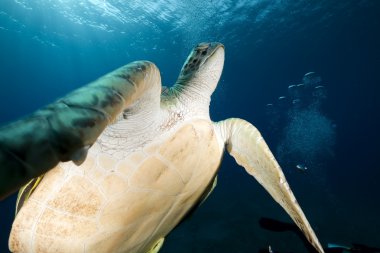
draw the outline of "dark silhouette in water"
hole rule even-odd
[[[285,232],[290,231],[296,234],[300,238],[301,238],[304,245],[307,250],[307,252],[314,253],[316,252],[313,248],[308,242],[306,238],[303,236],[301,231],[297,228],[295,224],[278,221],[270,218],[262,217],[264,218],[260,218],[259,223],[261,228],[272,231],[277,232]],[[263,250],[258,251],[261,252],[268,252],[268,250],[263,251]]]
[[[333,244],[328,244],[327,249],[326,247],[325,252],[330,253],[336,253],[351,252],[356,253],[354,252],[363,253],[378,253],[380,252],[380,248],[372,247],[361,244],[356,243],[352,243],[353,246],[352,247],[339,245]]]
[[[291,223],[284,222],[276,220],[270,218],[262,217],[259,222],[261,228],[275,232],[286,232],[290,231],[296,234],[302,241],[306,248],[308,253],[316,253],[315,249],[309,244],[307,240],[302,233],[295,224]],[[380,248],[372,247],[357,243],[352,243],[352,247],[329,243],[324,249],[326,253],[380,253]],[[270,251],[267,249],[261,249],[258,253],[267,253]],[[272,253],[278,253],[280,252],[274,251]]]

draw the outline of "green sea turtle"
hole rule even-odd
[[[218,122],[211,122],[209,114],[210,97],[216,87],[222,72],[224,61],[224,46],[219,43],[201,43],[194,48],[185,63],[175,85],[162,91],[160,73],[153,63],[142,61],[134,62],[116,70],[80,89],[24,120],[2,129],[0,139],[3,148],[1,164],[5,164],[7,155],[13,166],[19,171],[15,181],[2,189],[3,196],[28,177],[47,172],[28,183],[19,193],[17,213],[9,239],[9,248],[13,252],[158,252],[169,232],[180,223],[189,212],[206,198],[216,183],[216,177],[223,153],[226,149],[269,193],[288,213],[319,253],[324,251],[293,194],[280,167],[257,129],[249,123],[241,119],[233,118]],[[23,141],[18,141],[12,146],[12,140],[18,140],[15,136],[24,136]]]

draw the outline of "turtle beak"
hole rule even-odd
[[[193,51],[194,51],[196,55],[201,55],[199,56],[204,59],[201,60],[201,64],[203,64],[218,51],[223,51],[224,53],[224,45],[218,42],[212,42],[210,43],[200,43],[195,47]]]
[[[211,42],[213,43],[208,43],[208,49],[207,49],[209,53],[206,56],[204,60],[203,64],[208,63],[206,62],[213,58],[222,58],[224,63],[224,56],[225,52],[224,45],[220,43],[216,42]]]
[[[203,43],[199,43],[194,49],[195,51],[200,50],[202,50],[215,51],[217,48],[222,47],[224,48],[224,45],[218,42],[212,42],[208,43],[202,42]]]

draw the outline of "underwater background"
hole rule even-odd
[[[226,46],[226,57],[223,75],[213,96],[210,111],[212,120],[216,121],[231,117],[239,117],[248,120],[258,128],[279,161],[300,204],[323,246],[332,243],[348,245],[358,243],[380,248],[380,168],[379,164],[380,148],[380,1],[376,0],[271,0],[124,0],[0,0],[0,125],[20,118],[120,66],[135,60],[150,60],[159,67],[164,85],[170,86],[174,83],[187,56],[197,43],[207,41],[220,41]],[[266,217],[286,222],[292,221],[254,179],[247,174],[229,155],[225,155],[219,174],[217,187],[204,204],[187,220],[167,237],[161,252],[268,252],[269,245],[277,252],[308,252],[300,237],[294,232],[273,232],[260,226],[259,219]],[[13,217],[16,195],[0,202],[0,252],[8,252],[7,242]]]

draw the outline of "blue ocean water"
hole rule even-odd
[[[324,246],[331,242],[344,244],[359,243],[380,248],[380,215],[379,187],[380,169],[378,164],[380,117],[380,0],[319,1],[294,0],[222,0],[218,1],[132,0],[1,0],[0,8],[0,123],[4,124],[23,116],[114,69],[131,61],[144,59],[154,62],[160,69],[164,86],[170,86],[174,83],[185,59],[193,46],[202,41],[221,41],[226,47],[226,60],[223,74],[213,98],[210,110],[212,119],[216,121],[231,117],[241,117],[253,123],[261,132],[279,161],[298,200]],[[161,252],[258,252],[269,247],[279,252],[307,252],[300,238],[293,232],[278,233],[260,228],[259,219],[265,216],[290,223],[289,217],[253,179],[226,154],[219,175],[218,185],[211,196],[190,218],[168,236]],[[7,252],[7,241],[14,214],[15,195],[0,203],[0,252]]]

